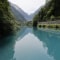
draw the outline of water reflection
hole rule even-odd
[[[51,32],[47,31],[49,32],[41,30],[40,30],[29,28],[25,28],[27,27],[23,28],[19,31],[18,31],[16,35],[12,35],[8,37],[3,39],[2,41],[0,38],[0,60],[60,60],[60,56],[59,58],[60,54],[60,47],[59,49],[60,43],[60,33],[58,32]]]
[[[15,51],[14,58],[16,58],[16,60],[53,60],[55,59],[51,56],[49,56],[49,54],[47,52],[47,47],[45,47],[43,46],[43,42],[38,39],[35,35],[29,32],[28,34],[24,36],[21,40],[18,38],[20,41],[17,41],[15,47]]]
[[[25,30],[25,28],[22,28],[21,30],[16,33],[18,34],[8,36],[0,39],[0,60],[15,60],[17,59],[13,58],[15,52],[14,49],[17,38],[21,36],[19,35],[23,35],[22,34]]]
[[[41,41],[45,43],[45,47],[46,45],[48,49],[48,54],[51,56],[53,56],[55,60],[60,60],[60,33],[59,32],[57,33],[53,32],[55,33],[51,32],[49,32],[41,30],[33,29],[33,31],[34,35],[38,37]]]
[[[14,54],[14,48],[15,42],[14,37],[10,36],[12,37],[8,37],[4,39],[3,40],[5,41],[1,41],[3,39],[0,39],[0,56],[0,60],[11,60],[13,58]],[[8,42],[8,40],[9,40],[9,41]]]
[[[16,57],[17,60],[55,60],[55,59],[57,60],[56,57],[59,59],[57,56],[59,56],[59,55],[55,56],[56,54],[55,53],[57,53],[58,54],[59,53],[59,50],[57,50],[58,47],[57,46],[59,46],[60,43],[59,39],[60,40],[60,34],[52,33],[51,32],[47,32],[42,30],[33,29],[33,30],[28,28],[25,30],[25,32],[24,32],[25,34],[22,35],[23,37],[22,39],[18,38],[18,42],[16,42],[16,44],[15,44],[15,54],[14,54],[14,57]],[[57,50],[56,52],[54,51]],[[56,47],[56,50],[55,47]],[[55,44],[57,44],[55,45]],[[58,53],[57,52],[58,51]],[[55,54],[55,55],[54,55]]]

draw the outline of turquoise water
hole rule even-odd
[[[38,30],[35,28],[22,28],[21,30],[17,32],[17,34],[13,36],[13,35],[10,36],[2,40],[5,40],[1,42],[0,41],[0,60],[60,60],[60,32],[59,31],[47,30],[42,29]],[[0,40],[1,41],[1,38]]]

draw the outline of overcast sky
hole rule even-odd
[[[34,13],[37,9],[43,5],[44,5],[46,0],[8,0],[11,2],[15,4],[25,11],[25,12],[29,14]]]

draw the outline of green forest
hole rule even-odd
[[[16,30],[17,30],[18,23],[15,19],[12,13],[11,13],[9,4],[7,0],[0,0],[0,36],[7,35],[15,31]]]
[[[60,0],[0,0],[0,60],[60,60]]]
[[[33,19],[33,26],[35,26],[36,28],[37,24],[38,24],[38,22],[46,22],[46,21],[57,21],[57,20],[60,20],[60,0],[50,0],[50,1],[48,0],[48,2],[46,2],[45,6],[42,6],[39,12],[37,15],[35,15],[34,19]],[[47,1],[47,0],[46,0]]]
[[[15,32],[18,28],[20,24],[20,22],[18,23],[18,21],[15,18],[10,9],[10,6],[8,0],[0,0],[0,36],[3,36],[3,35],[9,35],[10,33]],[[35,15],[35,17],[33,18],[33,21],[31,21],[31,23],[29,24],[29,22],[28,23],[26,23],[28,25],[29,24],[29,27],[30,25],[33,25],[33,27],[37,27],[38,23],[40,23],[40,22],[47,22],[47,21],[57,21],[57,20],[60,20],[60,0],[51,0],[47,2],[47,1],[45,5],[41,7],[40,11],[38,12],[38,14]],[[60,28],[60,25],[58,24]],[[56,26],[57,28],[58,26]],[[33,22],[33,23],[32,23]],[[45,26],[44,26],[45,27]]]

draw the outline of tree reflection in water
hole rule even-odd
[[[0,59],[3,60],[9,60],[13,59],[14,53],[14,49],[15,41],[15,37],[13,36],[9,36],[9,37],[2,39],[0,39]]]
[[[41,30],[37,30],[35,27],[33,30],[34,35],[36,35],[41,41],[45,43],[45,45],[48,49],[48,54],[54,57],[55,59],[56,60],[60,60],[60,32],[56,33],[57,32],[52,33],[54,32],[49,32]]]

